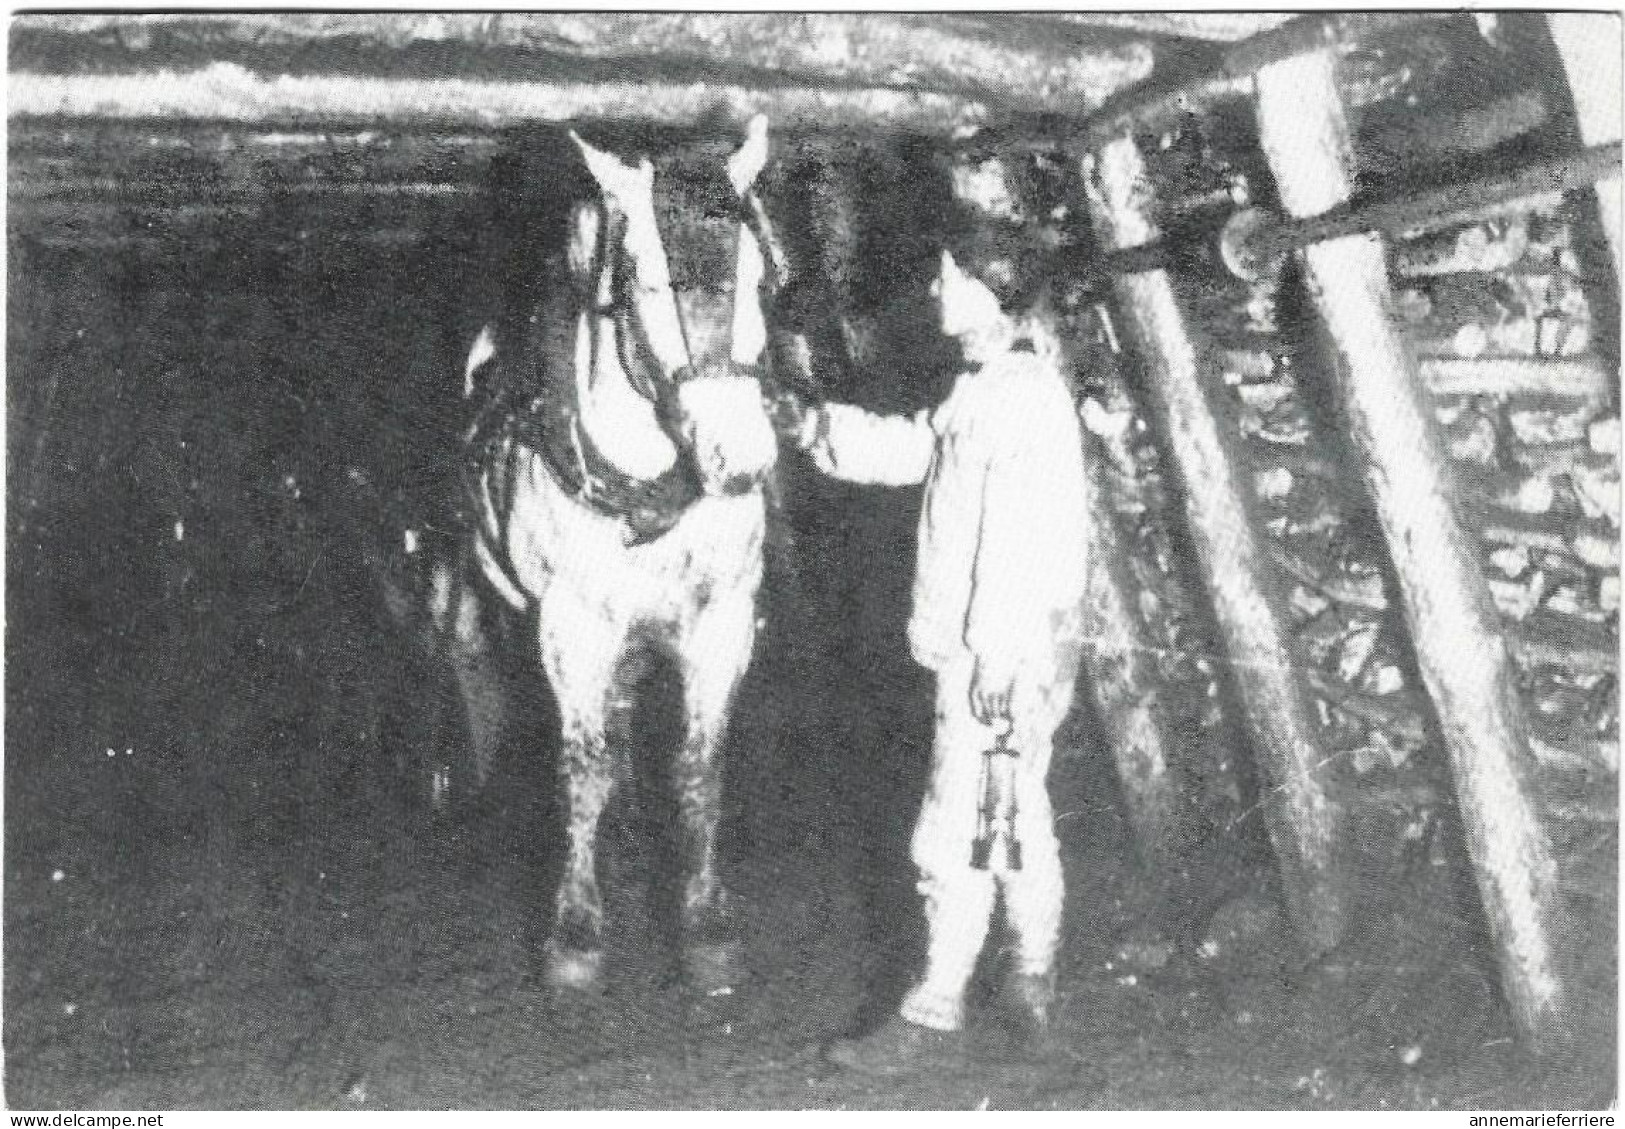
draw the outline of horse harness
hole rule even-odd
[[[515,457],[521,447],[537,453],[557,485],[572,498],[623,525],[623,538],[628,547],[649,543],[669,531],[703,492],[692,450],[677,437],[677,387],[695,376],[690,365],[678,370],[669,380],[633,380],[649,392],[662,429],[674,438],[678,456],[673,466],[654,478],[639,478],[622,471],[597,448],[583,425],[572,373],[577,318],[567,302],[544,302],[529,319],[517,367],[509,363],[499,372],[465,436],[465,485],[475,498],[494,459]],[[485,486],[506,491],[514,476],[512,467]],[[500,522],[509,509],[507,496],[493,499]],[[757,377],[753,367],[730,364],[734,375]]]

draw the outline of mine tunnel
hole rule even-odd
[[[1020,1108],[1153,1109],[1601,1108],[1617,1101],[1620,29],[1615,16],[1536,13],[1227,14],[443,14],[29,15],[13,18],[9,48],[4,1082],[13,1108]],[[1049,316],[1082,424],[1090,522],[1087,577],[1085,665],[1049,778],[1068,881],[1056,1052],[1034,1060],[977,1033],[962,1059],[895,1086],[832,1071],[819,1047],[894,1010],[924,945],[907,842],[931,757],[932,683],[905,642],[921,491],[834,484],[788,450],[777,467],[755,653],[733,714],[723,797],[725,865],[741,898],[749,981],[696,1006],[669,960],[673,818],[662,767],[682,732],[668,663],[622,671],[633,768],[601,832],[611,989],[564,1000],[535,981],[560,863],[557,714],[535,654],[535,623],[478,595],[478,579],[434,568],[459,552],[469,349],[536,254],[534,218],[556,204],[560,136],[571,127],[656,164],[656,206],[678,294],[725,286],[736,224],[716,172],[758,113],[773,131],[760,193],[795,284],[788,306],[824,398],[900,414],[939,403],[959,361],[936,327],[931,284],[949,211],[979,216],[1046,265]],[[470,712],[435,627],[466,585],[499,695]],[[498,750],[481,783],[468,768],[481,726]]]

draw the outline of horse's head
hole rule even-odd
[[[635,166],[575,139],[602,193],[600,201],[583,201],[575,209],[567,236],[566,259],[583,300],[601,310],[616,310],[619,365],[631,386],[655,404],[660,422],[674,443],[689,456],[707,495],[740,495],[760,485],[777,457],[778,446],[752,365],[736,363],[734,356],[759,356],[766,342],[755,303],[760,264],[736,246],[742,234],[730,210],[698,205],[680,192],[672,200],[684,237],[668,250],[656,217],[653,167],[646,158]],[[753,129],[753,143],[730,165],[729,175],[742,174],[744,157],[755,157],[749,168],[759,170],[766,144],[765,119]],[[705,177],[680,169],[667,179],[691,195],[705,187]],[[735,308],[739,301],[752,303],[747,312]]]

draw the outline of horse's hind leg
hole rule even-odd
[[[615,786],[614,753],[606,743],[606,718],[611,685],[625,636],[624,626],[608,622],[583,602],[567,594],[544,600],[539,610],[540,657],[556,698],[562,725],[558,770],[566,803],[566,856],[564,873],[557,893],[554,926],[544,951],[546,981],[556,988],[595,989],[601,978],[603,907],[596,875],[596,837],[599,820]]]
[[[674,774],[679,806],[680,852],[683,886],[680,913],[685,977],[692,988],[706,993],[734,985],[743,973],[742,951],[727,891],[719,870],[718,835],[722,809],[722,756],[735,695],[749,662],[755,634],[754,596],[747,592],[716,601],[701,609],[679,646],[684,679],[686,732]]]

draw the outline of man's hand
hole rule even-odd
[[[981,724],[992,725],[999,721],[1009,721],[1015,678],[1014,668],[985,656],[978,656],[973,669],[969,691],[972,713]]]
[[[770,421],[776,432],[800,449],[805,450],[815,443],[826,427],[822,410],[817,407],[809,407],[794,391],[785,388],[768,398],[767,405]]]

